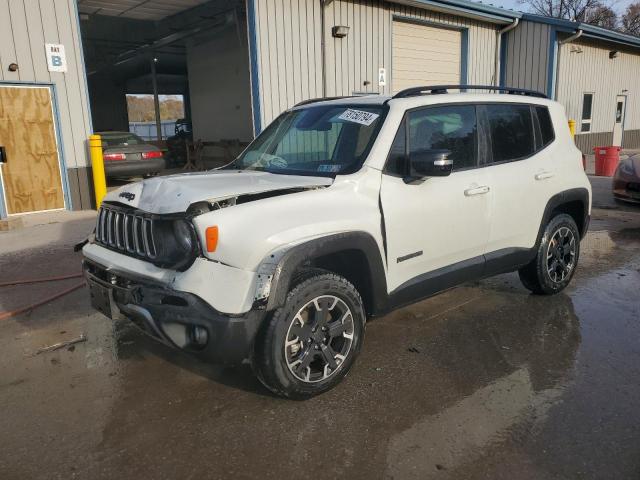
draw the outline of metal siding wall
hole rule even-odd
[[[548,56],[550,37],[550,29],[548,25],[524,21],[513,30],[505,34],[506,48],[506,58],[501,60],[505,63],[504,67],[505,75],[505,85],[515,87],[532,89],[547,93]]]
[[[468,83],[492,84],[493,80],[496,39],[496,26],[470,19],[386,2],[382,0],[335,0],[326,7],[326,96],[351,95],[355,92],[390,94],[392,82],[391,36],[392,20],[394,15],[468,29],[469,42],[468,57]],[[279,113],[300,101],[322,96],[321,27],[320,0],[256,0],[258,51],[258,60],[260,67],[260,95],[263,127],[274,119]],[[331,28],[336,25],[350,26],[348,37],[341,39],[332,38]],[[380,66],[387,69],[387,86],[378,87],[377,75]],[[372,82],[364,86],[365,81]]]
[[[255,0],[256,10],[258,61],[260,72],[259,79],[262,128],[266,126],[283,111],[296,103],[306,99],[322,96],[320,18],[320,2],[315,0]]]
[[[89,108],[86,89],[84,68],[74,0],[0,0],[0,82],[17,83],[51,83],[55,85],[56,90],[64,160],[67,168],[88,166],[85,142],[90,132]],[[45,43],[64,43],[68,69],[67,73],[50,73],[47,69],[45,50]],[[18,72],[8,72],[8,65],[14,62],[20,66]]]
[[[388,3],[377,0],[336,0],[327,7],[327,66],[329,81],[326,95],[348,95],[359,92],[390,94],[392,84],[392,20],[394,16],[408,18],[435,24],[440,24],[468,29],[469,40],[468,61],[468,83],[491,84],[493,79],[494,53],[496,42],[496,28],[492,25],[464,18],[418,8]],[[330,28],[335,25],[346,25],[351,27],[349,34],[345,39],[333,39]],[[387,85],[383,87],[378,86],[377,78],[378,70],[381,66],[387,69]],[[349,62],[361,60],[354,70],[347,69]],[[356,44],[352,54],[351,44]],[[365,86],[365,81],[372,82]]]
[[[560,62],[558,69],[558,85],[557,100],[565,106],[568,118],[576,120],[579,133],[580,127],[583,93],[594,92],[591,133],[612,132],[614,122],[616,98],[625,88],[627,97],[624,131],[640,129],[640,104],[638,98],[640,91],[640,55],[621,50],[618,58],[609,59],[609,51],[618,49],[620,47],[598,46],[591,43],[578,41],[560,46]],[[570,53],[571,45],[578,46],[582,49],[582,53]]]

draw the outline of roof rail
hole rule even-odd
[[[315,98],[302,101],[296,104],[291,108],[294,108],[310,104],[315,103],[326,101],[337,100],[347,98],[352,98],[355,96],[337,96],[333,97],[327,97]]]
[[[392,97],[393,99],[410,97],[428,94],[446,94],[450,89],[467,90],[492,90],[501,93],[503,92],[509,94],[529,96],[543,98],[549,98],[545,94],[537,91],[512,87],[506,87],[486,85],[435,85],[433,86],[424,86],[408,88],[399,92]]]

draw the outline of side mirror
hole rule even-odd
[[[453,160],[448,158],[451,153],[449,150],[420,150],[411,153],[409,156],[410,164],[410,176],[416,178],[442,176],[449,176],[453,167]]]

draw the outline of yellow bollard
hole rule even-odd
[[[100,135],[93,134],[89,138],[90,154],[91,158],[93,179],[96,204],[98,210],[103,199],[106,194],[106,180],[103,155],[102,144]]]
[[[572,137],[575,137],[576,131],[576,124],[575,120],[571,120],[571,118],[568,122],[570,132]]]

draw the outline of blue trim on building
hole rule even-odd
[[[578,30],[583,30],[583,36],[622,44],[635,47],[640,47],[640,38],[587,24],[583,23],[531,14],[523,14],[522,19],[528,21],[550,25],[556,27],[556,30],[562,32],[569,32],[573,33]]]
[[[7,217],[7,213],[4,201],[3,183],[0,179],[0,219],[8,218]]]
[[[432,0],[415,0],[410,3],[415,4],[417,3],[441,8],[462,13],[470,14],[497,21],[507,23],[511,23],[516,18],[520,18],[524,15],[522,13],[493,6],[465,0],[448,0],[444,1]],[[395,2],[399,4],[404,2]]]
[[[44,87],[48,87],[50,91],[55,129],[59,164],[65,208],[70,210],[72,207],[71,197],[68,180],[68,173],[67,171],[61,134],[61,125],[57,97],[56,88],[53,83],[45,82],[36,82],[18,81],[4,82],[0,81],[0,85],[14,86],[17,87],[23,86]],[[2,182],[0,182],[0,218],[6,218],[8,215],[4,201],[4,195]]]
[[[555,97],[555,90],[557,70],[557,55],[558,51],[557,34],[556,28],[552,26],[550,32],[547,71],[547,84],[546,93],[549,98],[554,99]]]
[[[61,122],[59,113],[59,109],[57,93],[55,85],[51,85],[50,88],[53,110],[56,134],[56,138],[58,150],[58,154],[61,178],[62,182],[63,192],[65,206],[68,211],[73,209],[71,194],[69,186],[68,174],[67,169],[63,143],[61,133]]]
[[[460,83],[464,85],[468,83],[468,61],[469,41],[469,37],[468,28],[462,28],[461,31],[461,62],[460,79]]]
[[[506,68],[507,60],[508,38],[509,32],[507,32],[501,35],[500,56],[499,81],[499,86],[506,86]]]
[[[251,89],[252,101],[253,121],[254,133],[256,136],[262,131],[261,118],[260,98],[259,79],[259,71],[257,43],[255,0],[247,0],[247,6],[248,34],[249,43],[250,65]]]
[[[562,27],[571,28],[578,24],[578,22],[572,22],[568,20],[550,17],[535,14],[527,13],[522,14],[522,20]]]
[[[77,2],[73,2],[75,13],[78,32],[78,39],[80,47],[80,54],[82,69],[82,74],[83,80],[87,102],[87,106],[89,125],[89,129],[90,133],[93,133],[93,128],[91,110],[90,99],[87,76],[86,71],[87,73],[84,56],[84,49],[83,44],[81,27],[79,14]],[[87,166],[90,167],[89,154],[87,145]]]

